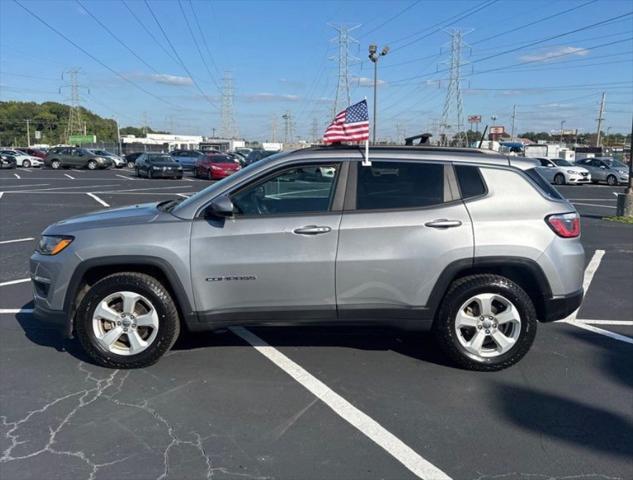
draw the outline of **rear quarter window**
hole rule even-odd
[[[540,175],[536,169],[532,168],[524,171],[537,186],[540,191],[547,197],[552,199],[561,200],[563,199],[562,195],[546,180]]]
[[[455,171],[459,185],[462,199],[466,199],[483,195],[487,192],[486,186],[484,182],[478,167],[461,165],[455,165]]]

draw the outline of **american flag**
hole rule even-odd
[[[349,141],[364,141],[369,139],[369,126],[367,100],[362,101],[350,106],[345,110],[337,114],[334,120],[328,127],[325,132],[323,139],[324,143],[329,143]]]

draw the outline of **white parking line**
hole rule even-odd
[[[16,243],[20,242],[31,241],[35,239],[32,237],[26,237],[28,238],[23,238],[10,240],[0,241],[0,244],[5,244]],[[1,198],[1,194],[0,196]]]
[[[624,326],[633,326],[633,321],[617,320],[604,320],[582,319],[578,319],[575,321],[587,324],[603,325]]]
[[[72,180],[76,179],[75,178],[68,174],[64,174],[65,176]]]
[[[29,314],[33,313],[33,309],[0,309],[0,314],[17,314],[21,313],[25,314]]]
[[[40,186],[46,186],[51,184],[46,183],[48,184],[35,184],[17,185],[10,186],[6,185],[2,187],[4,188],[22,188]]]
[[[116,174],[115,175],[115,176],[128,180],[135,180],[134,178],[127,176]]]
[[[5,192],[0,192],[0,199],[1,199],[4,193]]]
[[[590,198],[567,198],[567,200],[574,201],[590,201],[609,202],[613,202],[614,200],[615,199],[610,199]]]
[[[13,281],[2,282],[0,283],[0,287],[6,286],[23,283],[29,282],[32,279],[28,278],[23,278],[25,279],[11,280]]]
[[[31,172],[33,171],[29,168],[23,167],[22,168],[23,171]]]
[[[193,182],[194,180],[190,178],[183,178],[183,180]]]
[[[591,206],[596,207],[607,208],[611,209],[615,209],[618,207],[605,205],[594,204],[575,202],[571,202],[575,205]]]
[[[110,207],[110,205],[104,201],[94,194],[92,193],[85,193],[89,196],[96,200],[97,202],[106,207]]]
[[[14,176],[18,179],[22,178],[16,173],[14,173]]]
[[[629,337],[613,332],[589,325],[583,322],[580,322],[576,320],[565,321],[567,324],[572,325],[579,328],[603,335],[626,343],[633,344],[633,338]]]
[[[189,198],[189,196],[185,194],[179,193],[175,195],[185,198]]]
[[[81,170],[75,169],[71,169],[72,171],[81,173]]]
[[[407,445],[373,419],[350,403],[281,352],[268,344],[262,339],[243,327],[231,327],[230,330],[251,345],[259,352],[289,375],[329,407],[338,415],[353,426],[387,452],[419,478],[430,480],[451,480],[448,475],[423,458]]]
[[[152,190],[158,190],[177,189],[192,188],[192,186],[187,186],[179,185],[179,186],[157,187],[140,188],[134,189],[121,189],[113,191],[114,192],[125,193],[130,192],[134,192]],[[96,193],[110,193],[110,191],[100,191]]]

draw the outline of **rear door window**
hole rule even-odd
[[[372,166],[363,166],[358,162],[357,167],[356,210],[398,209],[421,208],[444,203],[444,164],[413,162],[372,162]]]

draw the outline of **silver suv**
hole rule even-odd
[[[534,340],[538,320],[544,323],[566,317],[581,304],[584,257],[577,211],[536,172],[534,161],[473,150],[420,147],[371,148],[371,166],[362,165],[363,151],[355,147],[310,148],[268,157],[188,198],[101,211],[58,222],[46,228],[29,265],[35,292],[35,315],[42,321],[59,323],[68,335],[75,335],[95,362],[113,368],[143,367],[157,361],[173,344],[182,328],[198,331],[237,325],[368,325],[388,325],[406,329],[431,330],[446,353],[459,366],[475,370],[497,370],[513,364],[525,355]]]

